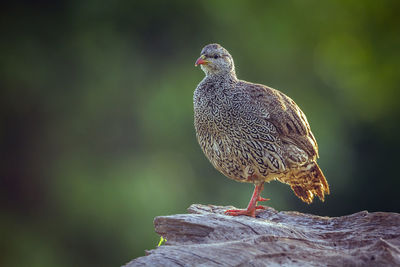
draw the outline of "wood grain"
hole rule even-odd
[[[190,214],[182,214],[156,217],[154,221],[155,231],[168,240],[165,244],[157,248],[146,252],[147,256],[140,257],[129,262],[125,267],[142,266],[400,266],[400,214],[396,213],[380,212],[369,213],[364,211],[341,217],[324,217],[294,212],[279,212],[270,207],[262,211],[254,218],[243,216],[233,217],[222,214],[225,210],[233,207],[192,204],[188,210]]]

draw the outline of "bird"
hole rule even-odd
[[[233,59],[230,53],[219,44],[213,43],[205,46],[201,51],[200,56],[195,62],[195,66],[200,66],[206,75],[195,89],[193,97],[194,111],[194,126],[197,140],[206,157],[217,170],[227,177],[236,181],[254,183],[254,191],[246,209],[230,209],[225,211],[226,215],[236,216],[241,215],[255,217],[258,210],[266,209],[257,202],[270,200],[261,196],[265,183],[275,180],[289,185],[297,197],[308,204],[312,203],[315,195],[323,202],[326,194],[330,194],[329,184],[317,163],[318,153],[318,145],[305,115],[295,102],[289,97],[280,91],[264,85],[248,82],[237,78]]]

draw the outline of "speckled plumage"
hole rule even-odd
[[[226,176],[237,181],[258,184],[276,179],[281,182],[289,184],[297,196],[305,202],[311,203],[315,194],[324,201],[324,195],[329,193],[329,187],[327,182],[316,162],[318,155],[318,147],[305,115],[293,100],[279,91],[260,84],[255,84],[237,79],[233,60],[228,51],[218,44],[211,44],[204,47],[201,53],[201,67],[206,75],[197,87],[194,93],[194,124],[198,141],[203,151],[214,167]]]

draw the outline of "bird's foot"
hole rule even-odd
[[[226,215],[235,216],[245,215],[246,216],[255,217],[255,214],[256,208],[252,209],[235,209],[227,210],[224,212]]]
[[[251,199],[248,205],[247,209],[234,209],[225,211],[225,214],[232,216],[236,216],[243,215],[248,216],[255,217],[256,213],[256,210],[266,209],[267,208],[256,204],[258,203],[256,202],[263,201],[268,201],[269,199],[261,197],[260,194],[263,189],[263,183],[256,185]]]
[[[267,209],[267,207],[259,205],[257,207],[256,205],[254,209],[235,209],[227,210],[224,212],[226,215],[235,216],[245,215],[246,216],[255,217],[257,209],[258,210],[263,210]]]

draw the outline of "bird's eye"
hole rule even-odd
[[[214,59],[216,59],[220,57],[218,55],[214,55]]]

